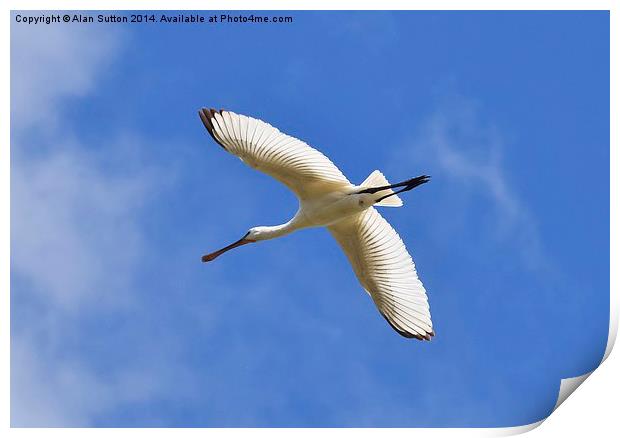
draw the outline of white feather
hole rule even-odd
[[[270,175],[286,185],[302,199],[310,197],[336,189],[350,186],[350,182],[334,164],[323,154],[300,140],[282,133],[277,129],[263,121],[226,111],[203,110],[200,114],[203,121],[216,141],[232,154],[237,156],[250,166]],[[214,129],[210,129],[209,122]]]
[[[369,188],[374,187],[381,187],[390,185],[390,184],[383,174],[378,170],[372,172],[360,186]],[[395,194],[386,198],[375,204],[376,206],[395,207],[399,207],[403,205],[401,198],[397,197],[399,196]],[[392,189],[388,189],[377,192],[377,198],[379,198],[389,194],[394,193]]]
[[[330,232],[340,245],[347,256],[361,284],[371,296],[379,310],[392,326],[406,336],[428,339],[434,335],[426,292],[417,274],[414,263],[405,246],[396,232],[384,218],[372,207],[363,212],[328,227]]]

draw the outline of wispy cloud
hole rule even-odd
[[[75,148],[65,147],[61,144],[52,152],[36,157],[14,159],[12,173],[12,204],[13,228],[12,266],[14,274],[28,281],[30,290],[35,292],[50,305],[61,307],[65,310],[74,310],[89,300],[97,300],[98,305],[124,299],[118,292],[129,284],[131,274],[143,251],[142,237],[135,221],[153,182],[141,175],[125,175],[113,176],[104,174],[96,158]],[[18,148],[24,143],[15,142]]]
[[[11,126],[14,132],[35,126],[38,130],[51,129],[51,124],[58,116],[58,105],[63,98],[84,96],[93,91],[97,81],[115,59],[121,47],[122,33],[117,30],[112,31],[96,26],[25,26],[17,24],[12,19],[11,36]]]
[[[68,348],[75,332],[95,312],[132,305],[130,294],[138,264],[146,249],[140,223],[149,194],[159,189],[163,179],[154,168],[129,169],[125,166],[115,166],[126,170],[106,172],[111,156],[133,155],[141,140],[133,138],[131,144],[119,133],[111,133],[105,145],[106,157],[85,146],[62,111],[68,98],[87,96],[95,91],[105,69],[121,48],[122,34],[93,26],[14,26],[12,30],[12,163],[11,223],[12,299],[13,307],[11,365],[11,421],[13,426],[89,426],[104,412],[123,403],[142,401],[162,392],[166,374],[148,367],[126,366],[103,373]]]
[[[65,357],[59,349],[44,348],[39,339],[17,334],[13,339],[12,356],[12,373],[11,422],[13,427],[89,427],[103,413],[124,404],[142,402],[165,391],[162,370],[147,366],[141,368],[127,367],[122,371],[106,377],[75,357]]]
[[[535,221],[528,207],[510,179],[503,154],[508,146],[507,136],[490,120],[483,118],[476,101],[454,93],[451,97],[440,99],[438,107],[424,120],[420,122],[418,130],[406,142],[405,153],[416,163],[433,175],[442,188],[442,195],[438,201],[451,205],[445,211],[454,211],[454,215],[442,219],[453,224],[441,229],[452,229],[456,232],[455,224],[463,224],[468,221],[484,224],[487,241],[503,245],[513,245],[520,255],[522,263],[532,269],[548,269],[549,265],[543,250]],[[489,207],[476,210],[480,217],[470,218],[471,203],[478,200]]]

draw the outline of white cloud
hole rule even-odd
[[[29,128],[50,129],[49,122],[58,118],[58,105],[63,98],[84,96],[93,91],[96,83],[116,56],[121,47],[122,34],[118,31],[96,26],[65,26],[61,25],[33,26],[21,25],[12,21],[11,30],[11,125],[13,132]],[[40,122],[46,122],[41,127]]]
[[[406,153],[445,187],[442,199],[437,201],[447,203],[442,208],[453,213],[449,218],[443,218],[453,224],[459,221],[465,222],[473,197],[481,198],[489,207],[488,211],[483,208],[482,213],[490,213],[490,217],[473,218],[489,225],[486,232],[490,242],[513,244],[519,252],[522,263],[529,268],[546,270],[549,266],[543,251],[535,222],[527,206],[511,184],[503,158],[506,146],[506,140],[497,127],[482,118],[475,102],[457,94],[448,99],[443,99],[438,108],[422,123],[419,131],[407,142]],[[452,228],[449,224],[443,230]]]
[[[12,270],[52,304],[67,308],[80,305],[84,297],[99,289],[112,289],[127,281],[127,267],[140,253],[140,237],[133,220],[149,183],[142,175],[106,175],[101,169],[103,161],[72,138],[72,130],[66,121],[59,125],[62,115],[60,104],[69,97],[83,96],[92,91],[104,67],[113,60],[120,47],[120,34],[99,27],[65,26],[20,26],[13,22],[12,29],[12,155]],[[106,144],[108,150],[118,152],[123,145]],[[43,132],[43,136],[31,136],[32,131]],[[32,137],[45,139],[36,141]]]
[[[59,350],[51,350],[42,346],[39,340],[19,335],[13,337],[11,364],[12,373],[11,398],[11,427],[89,427],[97,416],[124,403],[141,402],[164,392],[162,374],[161,370],[148,367],[126,369],[111,376],[104,376],[77,359],[63,357]]]
[[[128,285],[131,273],[143,250],[142,239],[136,220],[152,181],[139,175],[110,176],[103,173],[96,159],[75,149],[58,146],[54,151],[35,158],[15,158],[12,172],[12,267],[15,274],[27,280],[31,290],[35,292],[50,305],[59,306],[66,310],[75,309],[90,299],[96,299],[99,304],[123,299],[119,291]]]
[[[124,139],[121,133],[110,133],[105,148],[107,156],[100,155],[76,137],[70,121],[63,116],[62,106],[70,98],[83,98],[94,92],[106,69],[121,48],[121,34],[95,26],[16,26],[12,28],[12,83],[11,244],[13,319],[11,339],[11,422],[13,426],[90,426],[96,418],[119,404],[146,400],[164,391],[165,373],[151,367],[122,366],[101,374],[81,356],[71,352],[67,347],[82,323],[95,312],[129,305],[136,267],[147,249],[140,222],[147,200],[170,175],[163,176],[160,169],[114,166],[114,172],[109,172],[110,156],[132,156],[141,143],[140,138]]]

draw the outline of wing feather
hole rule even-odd
[[[370,295],[380,312],[391,326],[402,336],[430,340],[434,334],[427,296],[424,287],[418,277],[414,263],[404,244],[394,229],[373,207],[357,215],[343,220],[327,228],[345,252],[361,284]]]
[[[227,151],[241,159],[245,163],[273,177],[287,186],[301,199],[307,198],[327,191],[350,186],[350,182],[334,164],[323,154],[302,141],[287,135],[265,122],[229,111],[202,108],[199,112],[200,117],[212,138]]]

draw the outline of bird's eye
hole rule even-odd
[[[360,199],[358,202],[360,206],[363,205],[364,205],[364,201]]]

